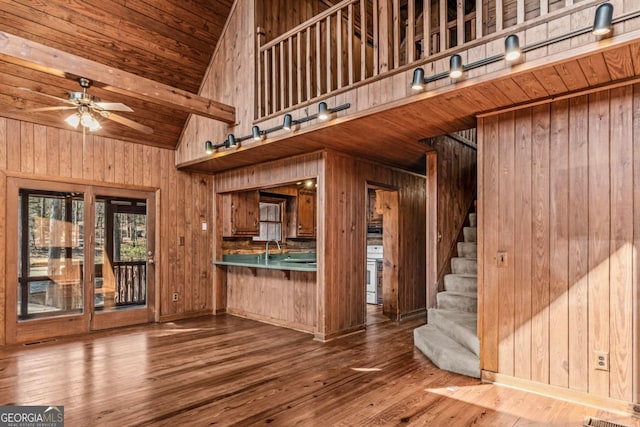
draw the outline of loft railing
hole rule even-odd
[[[258,28],[256,119],[264,118],[323,97],[330,93],[350,87],[439,53],[448,50],[572,5],[580,0],[344,0],[273,40],[265,41],[263,31]],[[582,0],[581,4],[596,4],[596,0]],[[430,35],[426,44],[424,34]]]

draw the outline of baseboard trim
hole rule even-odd
[[[331,334],[314,333],[314,340],[325,343],[333,340],[356,334],[365,332],[367,326],[363,325],[359,325],[353,327],[330,333]]]
[[[399,317],[399,321],[401,322],[405,321],[412,320],[422,317],[425,321],[426,323],[427,317],[427,312],[426,308],[422,308],[420,309],[405,313],[401,313]]]
[[[522,379],[502,374],[483,370],[481,376],[483,381],[507,387],[521,390],[574,403],[584,404],[583,405],[627,415],[639,416],[638,412],[633,411],[636,405],[632,403],[606,397],[598,396],[584,392],[547,384],[540,383],[529,380]]]
[[[231,315],[261,322],[276,326],[283,327],[294,330],[306,333],[313,333],[314,326],[293,322],[283,320],[244,311],[232,308],[227,308],[226,313]]]
[[[161,315],[159,318],[159,322],[167,322],[180,320],[211,315],[213,314],[212,310],[204,310],[200,311],[183,313],[179,313],[166,315]]]

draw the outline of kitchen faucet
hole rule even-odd
[[[268,264],[269,260],[269,244],[272,240],[273,241],[277,244],[278,250],[282,251],[281,250],[281,247],[278,241],[274,239],[270,240],[269,239],[266,243],[265,254],[265,264]]]

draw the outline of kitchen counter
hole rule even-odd
[[[273,253],[269,254],[269,259],[266,263],[265,253],[257,254],[242,254],[224,255],[222,260],[215,260],[211,263],[217,265],[234,266],[278,270],[300,271],[307,272],[317,272],[317,262],[316,253],[308,253]]]

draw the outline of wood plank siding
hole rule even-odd
[[[402,66],[387,73],[376,75],[318,96],[312,90],[300,92],[309,100],[263,118],[240,118],[236,126],[228,128],[208,120],[191,120],[177,150],[177,167],[191,170],[214,172],[325,148],[340,151],[393,166],[424,173],[424,149],[416,141],[474,127],[476,115],[504,109],[518,104],[536,102],[577,91],[586,91],[624,79],[637,79],[639,70],[637,62],[639,17],[634,14],[638,6],[633,2],[615,7],[614,17],[622,20],[615,23],[612,38],[600,41],[588,31],[592,25],[596,2],[577,2],[560,9],[550,8],[548,14],[535,17],[513,29],[524,48],[541,42],[538,48],[527,51],[521,64],[510,64],[499,58],[504,52],[504,38],[512,32],[505,29],[486,35],[481,39],[417,60],[412,66]],[[349,103],[349,109],[336,113],[328,123],[311,120],[294,126],[292,131],[275,131],[261,141],[245,140],[238,149],[221,149],[209,156],[204,151],[204,141],[222,142],[230,130],[236,135],[249,135],[254,124],[266,129],[282,126],[283,113],[290,113],[295,121],[316,113],[319,100],[332,107]],[[410,86],[414,69],[421,66],[428,77],[448,70],[450,55],[459,53],[465,65],[493,57],[499,60],[468,69],[462,79],[455,80],[444,78],[428,83],[423,91],[413,91]],[[220,59],[212,61],[212,68],[238,70],[238,76],[243,75],[246,62],[234,65]],[[315,24],[301,35],[300,45],[315,57],[316,40],[306,40],[308,31],[315,31]],[[253,20],[254,16],[250,11],[237,6],[230,19]],[[546,45],[547,41],[581,28],[588,33]],[[307,75],[299,79],[304,86],[326,81],[326,76]],[[238,44],[235,48],[246,49],[242,58],[255,54],[254,45]],[[388,150],[388,140],[403,141],[403,150]],[[274,90],[271,86],[268,92],[259,91],[250,101],[256,102]],[[273,74],[272,65],[281,63],[278,58],[257,79],[262,82],[267,72]],[[372,22],[367,18],[363,24],[381,26],[379,18]],[[235,87],[243,92],[242,80],[234,78]],[[292,55],[305,57],[294,52],[299,42],[294,41]],[[327,63],[309,69],[325,70]],[[298,78],[284,79],[295,86]],[[326,58],[325,50],[320,44],[321,58]],[[348,13],[348,7],[342,11],[343,21]],[[279,49],[281,43],[277,43],[270,48]],[[368,135],[365,142],[359,135]],[[244,13],[241,18],[233,15]],[[332,20],[331,28],[337,27]]]
[[[476,197],[477,167],[477,154],[475,150],[463,144],[449,136],[442,136],[423,141],[437,153],[437,238],[437,276],[438,284],[437,289],[443,289],[444,274],[451,273],[450,258],[457,255],[457,242],[462,240],[462,230],[464,225],[468,223],[468,212],[475,212],[474,201]],[[435,304],[435,297],[430,300]],[[429,291],[436,289],[430,287]]]
[[[398,191],[398,263],[390,267],[398,271],[398,281],[392,315],[397,320],[416,315],[424,315],[426,299],[425,290],[425,222],[426,196],[424,176],[404,172],[381,165],[359,160],[343,154],[327,151],[252,166],[221,173],[215,176],[215,192],[219,193],[284,184],[307,178],[318,178],[317,200],[318,206],[316,250],[318,254],[318,269],[315,283],[317,295],[313,301],[314,307],[307,307],[318,317],[310,324],[316,337],[324,340],[365,327],[365,306],[366,208],[367,183]],[[216,280],[216,312],[224,311],[231,304],[229,287],[247,282],[239,276],[247,272],[218,266]],[[265,320],[265,313],[245,311],[244,316]],[[216,259],[222,255],[222,242],[216,241]],[[245,299],[257,298],[261,291],[256,288],[253,293],[245,295]],[[274,292],[284,297],[286,293],[276,288]],[[289,287],[295,281],[292,273],[291,282],[284,283]]]
[[[236,106],[236,123],[230,125],[193,115],[188,119],[180,139],[179,148],[176,152],[176,163],[182,162],[186,158],[201,155],[204,151],[205,140],[211,140],[214,144],[224,140],[230,131],[239,136],[241,129],[251,130],[251,124],[254,114],[256,96],[254,86],[257,76],[255,64],[255,17],[252,1],[239,1],[230,14],[211,59],[210,65],[202,80],[198,95],[215,100],[225,100],[224,104]]]
[[[0,117],[0,199],[6,207],[6,176],[85,184],[156,191],[158,201],[156,206],[158,222],[156,244],[156,281],[160,296],[157,316],[160,320],[212,312],[211,272],[211,233],[202,230],[202,222],[210,223],[212,218],[211,203],[213,180],[211,176],[178,172],[174,166],[174,151],[86,134],[85,142],[80,133]],[[4,208],[0,216],[0,235],[3,243],[0,248],[0,317],[4,318],[4,304],[16,304],[5,300],[5,288],[16,285],[17,277],[6,277],[5,271],[6,251],[15,251],[14,242],[5,242],[6,227],[17,227],[17,224],[6,224]],[[171,300],[172,292],[179,292],[180,298],[176,303]],[[0,330],[0,342],[4,342],[5,328]],[[55,331],[51,335],[63,334],[65,331]],[[6,322],[16,322],[7,318]]]
[[[481,236],[479,259],[483,266],[479,287],[483,304],[481,315],[482,369],[506,376],[559,387],[624,402],[638,401],[638,328],[637,321],[640,305],[638,300],[637,249],[639,210],[637,174],[640,115],[640,85],[636,84],[479,118],[478,129],[482,146],[479,209],[484,230]],[[609,357],[609,369],[598,369],[596,352],[604,352]],[[507,251],[508,268],[499,268],[496,264],[496,251]]]

